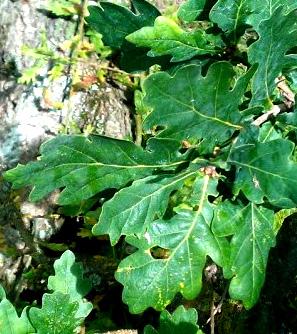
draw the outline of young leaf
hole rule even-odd
[[[296,12],[293,11],[286,15],[284,15],[282,7],[278,7],[274,12],[269,19],[262,22],[257,31],[260,36],[259,40],[252,44],[248,50],[248,59],[251,64],[258,64],[258,68],[252,82],[252,98],[250,106],[264,105],[269,109],[272,105],[272,95],[276,85],[276,80],[285,66],[290,62],[289,58],[286,54],[292,47],[297,46],[297,37]]]
[[[8,299],[3,298],[0,304],[0,334],[29,334],[36,333],[30,322],[27,316],[27,308],[24,309],[20,317],[18,317],[17,313],[14,307]]]
[[[176,190],[182,187],[184,181],[191,176],[197,174],[197,171],[187,171],[176,176],[169,175],[155,176],[150,176],[141,180],[135,181],[130,187],[122,189],[109,201],[104,204],[102,210],[98,223],[93,227],[93,235],[109,234],[112,246],[116,243],[121,235],[128,235],[139,234],[145,231],[145,230],[154,219],[162,217],[167,207],[169,197],[172,191]]]
[[[102,34],[104,44],[116,48],[120,48],[127,35],[145,26],[153,25],[155,18],[160,15],[159,11],[154,6],[143,0],[133,0],[132,4],[139,14],[137,15],[125,7],[108,2],[100,2],[100,6],[92,6],[88,7],[90,15],[86,19],[87,23],[95,30]]]
[[[148,56],[156,56],[171,55],[172,57],[171,62],[177,62],[187,60],[192,58],[197,55],[214,54],[218,52],[218,47],[212,43],[211,38],[202,30],[197,30],[192,32],[188,32],[183,29],[171,19],[163,16],[156,17],[156,19],[153,27],[146,27],[134,32],[126,37],[128,41],[142,47],[146,47],[152,50],[148,52]]]
[[[32,323],[35,328],[38,329],[38,334],[58,333],[69,334],[73,334],[75,329],[82,323],[83,319],[77,317],[79,306],[78,302],[70,302],[70,297],[68,294],[64,294],[58,291],[51,294],[44,294],[42,300],[42,307],[41,309],[34,307],[31,308],[29,312],[29,316]]]
[[[216,181],[208,176],[200,176],[203,180],[197,202],[199,206],[198,211],[181,210],[169,221],[158,220],[150,225],[143,238],[127,237],[127,241],[139,249],[136,252],[124,259],[120,264],[116,274],[116,279],[124,285],[123,301],[128,304],[131,313],[140,313],[150,306],[158,310],[163,310],[171,301],[178,291],[187,299],[194,299],[201,289],[203,269],[207,255],[211,256],[214,261],[220,265],[225,265],[225,253],[229,248],[224,239],[215,238],[211,232],[209,226],[214,211],[208,201],[209,189],[213,189],[213,185]],[[152,254],[152,248],[159,246],[165,253],[162,258],[154,258]]]
[[[79,0],[48,0],[46,4],[45,5],[45,9],[49,11],[58,16],[71,16],[75,14],[79,14],[80,10],[81,1]]]
[[[232,150],[228,160],[229,163],[235,165],[237,169],[234,192],[237,194],[241,189],[249,200],[256,203],[262,203],[265,195],[269,201],[273,205],[285,208],[297,207],[297,164],[290,159],[294,146],[292,142],[282,139],[278,139],[269,142],[240,145]]]
[[[62,135],[48,141],[41,146],[41,158],[37,162],[32,162],[25,166],[21,165],[5,173],[5,178],[13,183],[14,189],[29,185],[34,187],[30,195],[30,200],[35,201],[39,200],[55,189],[65,187],[59,198],[59,203],[62,205],[78,203],[107,188],[119,188],[126,185],[131,180],[141,178],[151,174],[159,168],[171,169],[181,164],[180,157],[178,150],[179,143],[174,141],[150,139],[146,151],[131,142],[98,136]]]
[[[180,6],[178,11],[177,14],[179,18],[180,19],[185,22],[191,22],[195,20],[201,13],[202,12],[206,2],[206,0],[188,0]]]
[[[151,326],[149,325],[144,328],[144,334],[180,334],[184,333],[189,334],[203,334],[197,325],[198,317],[197,311],[193,308],[185,309],[183,305],[181,305],[171,314],[166,310],[162,311],[160,315],[160,325],[158,330],[156,330]]]
[[[152,75],[147,78],[144,83],[144,90],[145,94],[144,103],[153,110],[144,121],[144,129],[147,130],[156,126],[161,126],[166,128],[158,134],[158,137],[173,138],[181,140],[190,139],[198,140],[203,138],[212,145],[226,140],[237,130],[241,129],[241,115],[238,109],[249,81],[254,72],[255,68],[250,69],[246,74],[237,80],[232,90],[230,86],[235,74],[231,65],[226,62],[218,62],[211,65],[206,76],[204,78],[201,73],[201,67],[196,65],[190,65],[180,68],[173,77],[164,72],[160,72]]]
[[[54,266],[55,272],[55,276],[50,276],[48,279],[48,289],[60,292],[69,295],[69,302],[71,303],[75,301],[79,304],[77,318],[85,317],[89,314],[92,309],[92,304],[88,302],[83,301],[83,297],[88,293],[91,287],[89,280],[83,278],[83,269],[81,263],[75,263],[75,256],[70,250],[66,250],[59,259],[55,261]]]
[[[273,229],[274,212],[270,210],[262,208],[250,203],[244,209],[240,209],[240,212],[235,214],[232,220],[229,219],[225,221],[225,225],[232,224],[231,230],[235,228],[234,234],[231,240],[230,269],[233,275],[229,289],[230,296],[234,299],[242,300],[244,305],[247,309],[251,308],[257,301],[262,287],[264,283],[266,267],[269,251],[275,244],[275,235]],[[230,235],[227,231],[224,236]],[[222,232],[219,236],[223,236]]]

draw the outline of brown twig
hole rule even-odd
[[[288,109],[292,108],[292,107],[295,103],[295,95],[289,87],[286,82],[286,78],[283,76],[279,77],[278,77],[276,81],[277,87],[284,98],[284,100],[283,104],[275,105],[273,105],[271,109],[260,116],[253,121],[252,124],[256,126],[259,126],[268,120],[269,118],[277,116],[278,114],[287,110]]]
[[[213,299],[213,303],[211,311],[211,315],[209,319],[207,320],[206,324],[207,324],[212,321],[214,322],[214,319],[216,314],[221,312],[221,310],[224,300],[225,300],[229,285],[226,285],[226,286],[222,295],[221,299],[219,303],[215,308],[214,303],[214,297]]]
[[[286,78],[283,76],[279,77],[278,76],[277,87],[280,91],[281,94],[284,98],[284,103],[287,107],[289,110],[295,103],[295,95],[289,87],[286,82]]]
[[[285,104],[282,104],[278,105],[273,105],[271,109],[260,116],[253,121],[252,124],[256,126],[259,126],[265,122],[270,118],[273,116],[275,117],[276,116],[280,113],[286,110],[287,110],[287,108]]]

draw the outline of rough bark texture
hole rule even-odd
[[[17,77],[25,69],[31,66],[35,61],[23,55],[21,50],[23,45],[36,48],[40,43],[41,32],[45,32],[49,45],[56,50],[62,42],[73,37],[77,29],[77,20],[56,18],[51,17],[42,9],[47,0],[0,0],[0,154],[0,173],[9,168],[13,167],[19,162],[24,163],[36,158],[40,144],[58,133],[64,123],[76,123],[75,129],[83,130],[90,123],[96,133],[118,138],[131,137],[130,115],[129,110],[125,103],[124,91],[108,83],[102,84],[94,84],[91,88],[72,94],[68,101],[63,101],[65,106],[62,110],[55,110],[44,98],[45,89],[53,101],[62,101],[70,79],[66,75],[53,83],[48,80],[49,65],[45,66],[39,81],[29,86],[17,84]],[[0,244],[7,243],[15,246],[21,254],[34,252],[35,240],[46,240],[62,226],[63,220],[51,214],[55,209],[54,196],[44,202],[36,204],[29,204],[26,200],[27,193],[23,191],[12,193],[8,185],[0,179]],[[0,253],[0,280],[4,280],[6,286],[12,286],[16,278],[18,270],[22,270],[28,262],[22,258],[14,263]],[[85,63],[83,71],[94,70]]]

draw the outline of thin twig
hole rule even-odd
[[[206,324],[208,324],[212,319],[210,318],[213,316],[213,319],[217,313],[221,312],[221,309],[224,301],[226,297],[227,292],[229,287],[228,283],[225,288],[220,301],[218,305],[214,308],[213,313],[212,315],[212,312],[211,311],[211,316],[207,321]]]
[[[141,146],[142,142],[142,118],[140,114],[136,114],[135,117],[135,144],[139,146]]]
[[[215,292],[213,291],[212,303],[211,304],[211,309],[210,322],[211,334],[215,334],[215,312],[214,314],[215,310]]]
[[[286,110],[287,110],[286,105],[285,104],[281,104],[279,105],[273,105],[271,109],[263,114],[261,115],[252,122],[253,125],[258,126],[259,126],[265,122],[270,118],[273,116],[275,117],[276,116],[280,113]]]

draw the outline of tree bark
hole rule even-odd
[[[69,79],[66,75],[53,82],[49,81],[48,74],[51,64],[45,66],[37,82],[27,86],[18,84],[17,79],[20,74],[25,69],[33,65],[34,60],[24,55],[21,48],[25,45],[32,48],[40,45],[41,34],[45,34],[47,42],[53,50],[58,51],[61,43],[72,38],[76,33],[78,25],[78,19],[69,19],[55,18],[46,13],[43,8],[47,0],[0,0],[0,7],[0,166],[0,173],[7,169],[14,167],[17,163],[25,163],[36,158],[41,143],[58,134],[63,124],[76,122],[74,128],[81,131],[90,124],[96,133],[117,138],[131,137],[130,111],[125,102],[125,91],[107,82],[102,84],[96,83],[88,89],[82,90],[65,98],[68,87]],[[17,245],[17,250],[22,254],[27,253],[31,254],[35,244],[34,240],[46,240],[57,231],[63,222],[50,217],[50,213],[55,211],[54,196],[49,199],[38,204],[30,204],[26,201],[27,191],[12,192],[8,184],[3,181],[0,176],[0,242],[4,238],[9,245]],[[0,252],[0,278],[13,286],[18,270],[13,263]],[[64,101],[64,106],[62,110],[56,110],[44,99],[45,92],[55,101]],[[84,63],[82,71],[91,71],[95,69]],[[23,268],[23,261],[14,261],[20,265],[19,270]]]

